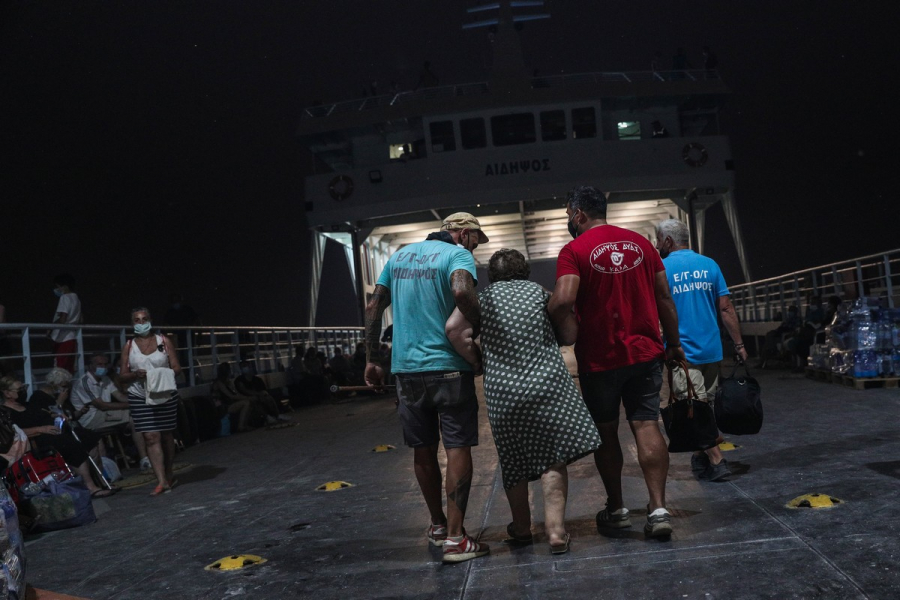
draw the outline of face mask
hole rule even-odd
[[[95,369],[95,373],[98,377],[102,377],[105,376],[107,372],[107,368],[103,367],[98,367]]]
[[[54,288],[53,292],[55,295],[55,296],[59,298],[60,297],[64,294],[63,293],[60,289],[56,288]]]
[[[152,326],[150,322],[135,324],[134,327],[134,332],[139,335],[145,335],[150,331]]]
[[[662,245],[658,250],[661,258],[664,259],[670,254],[670,250],[666,249],[665,247],[665,243],[664,241]]]
[[[574,223],[574,219],[575,215],[573,214],[571,219],[568,220],[567,227],[568,231],[573,239],[577,238],[579,234],[578,233],[576,227]]]

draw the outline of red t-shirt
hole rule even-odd
[[[580,329],[575,349],[580,373],[606,371],[665,357],[660,333],[654,283],[656,273],[665,270],[656,248],[646,239],[632,231],[609,225],[591,228],[560,250],[557,265],[557,279],[565,275],[578,275],[580,279],[575,307]]]

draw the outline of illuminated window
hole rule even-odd
[[[637,140],[641,139],[641,133],[640,122],[636,121],[625,121],[623,122],[618,122],[617,127],[618,135],[618,139],[623,140]]]
[[[483,118],[460,119],[461,146],[465,149],[474,149],[486,147],[486,132],[485,123]]]
[[[572,110],[572,126],[574,139],[584,139],[595,138],[597,134],[597,129],[595,111],[594,107],[585,107]]]
[[[491,118],[491,123],[493,142],[494,146],[501,146],[531,143],[536,142],[536,136],[534,115],[530,113],[521,113],[519,114],[504,115],[496,116]]]
[[[430,125],[431,143],[433,152],[439,152],[452,151],[456,149],[454,129],[452,121],[443,121],[439,122],[432,122]]]
[[[408,159],[411,154],[411,144],[407,143],[402,143],[400,144],[391,144],[389,148],[389,158],[393,160],[394,159],[399,159],[404,158],[404,153]]]
[[[567,135],[565,119],[565,112],[562,110],[556,110],[552,111],[544,111],[540,113],[542,141],[553,141],[566,139]]]

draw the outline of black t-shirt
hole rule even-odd
[[[15,410],[9,409],[11,421],[22,429],[53,425],[54,421],[54,416],[50,413],[46,411],[56,404],[55,399],[48,394],[40,390],[36,390],[31,396],[25,406],[25,411],[20,412]]]

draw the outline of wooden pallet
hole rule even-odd
[[[900,378],[896,377],[886,378],[856,378],[851,376],[843,375],[833,374],[832,379],[834,383],[858,390],[862,390],[874,388],[883,388],[894,389],[898,388],[898,382],[900,382]]]
[[[811,367],[807,367],[805,371],[806,377],[815,380],[820,381],[831,382],[833,374],[829,371],[818,369]]]

